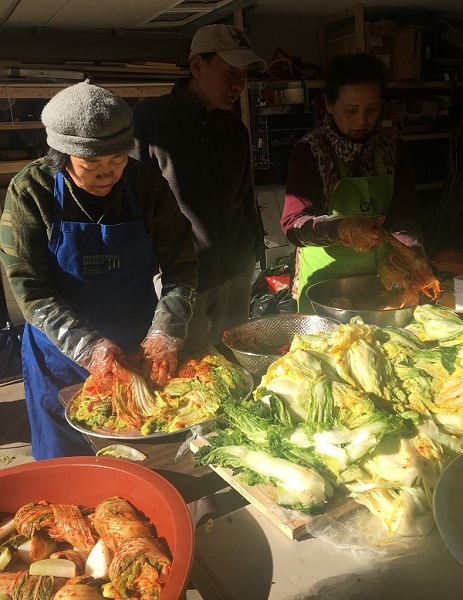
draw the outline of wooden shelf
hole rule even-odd
[[[424,191],[438,189],[445,187],[446,181],[439,181],[437,182],[433,182],[420,184],[416,184],[415,186],[415,190],[418,191]]]
[[[15,174],[28,164],[35,159],[26,159],[28,160],[4,161],[0,161],[0,174]]]
[[[37,100],[50,99],[59,91],[77,82],[46,82],[26,81],[16,82],[0,79],[0,99],[28,99]],[[119,81],[106,83],[98,82],[98,84],[124,98],[132,98],[138,100],[149,97],[155,97],[169,93],[174,85],[173,81],[159,82],[123,82]],[[0,123],[0,131],[43,130],[44,126],[41,121],[6,121]],[[0,161],[0,175],[13,176],[34,159],[24,159],[22,160],[8,160]]]
[[[325,85],[325,81],[321,80],[307,80],[303,83],[307,89],[324,89]]]
[[[455,82],[457,83],[441,81],[392,81],[387,85],[387,89],[409,91],[418,91],[435,90],[440,92],[445,91],[452,92],[456,90],[463,90],[463,82]]]
[[[12,122],[0,122],[0,131],[22,130],[33,129],[44,129],[44,124],[40,121],[16,121]]]
[[[386,87],[388,89],[394,91],[427,91],[425,90],[446,91],[451,92],[455,90],[459,91],[463,90],[463,82],[456,82],[458,83],[439,81],[390,81]],[[249,79],[249,83],[266,83],[271,85],[276,88],[283,88],[287,86],[288,82],[287,80],[273,80]],[[311,80],[301,80],[306,89],[324,89],[325,85],[325,80]]]
[[[63,88],[68,87],[72,83],[33,83],[29,82],[13,83],[0,81],[0,98],[47,99],[52,97]],[[169,82],[143,83],[97,83],[103,87],[110,90],[122,97],[131,97],[135,98],[154,97],[168,93],[172,90],[173,83]]]
[[[98,83],[103,87],[107,88],[122,97],[144,98],[145,97],[155,97],[166,94],[170,92],[174,84],[169,82],[163,83],[142,83],[138,84],[120,83],[107,83],[109,84]]]
[[[407,141],[419,141],[426,140],[445,139],[449,139],[453,133],[449,131],[444,131],[442,132],[431,132],[427,133],[425,132],[421,133],[399,134],[402,140]],[[456,136],[457,135],[461,135],[461,132],[457,132]]]

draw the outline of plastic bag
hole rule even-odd
[[[303,515],[299,512],[279,506],[274,500],[273,490],[264,484],[257,484],[255,488],[272,506],[271,511],[274,521],[289,526],[297,522],[299,540],[303,535],[303,528],[305,528],[305,534],[322,540],[337,549],[350,552],[352,558],[364,564],[384,566],[398,559],[404,564],[417,562],[437,556],[445,551],[445,545],[436,527],[424,536],[411,536],[389,535],[382,526],[378,518],[365,507],[340,493],[331,498],[324,512],[318,515]]]
[[[270,287],[275,291],[280,291],[285,289],[289,289],[290,281],[290,274],[277,275],[265,276],[265,279]]]
[[[250,318],[257,318],[271,314],[286,313],[290,314],[297,312],[297,303],[292,297],[290,288],[291,270],[289,264],[289,257],[278,265],[262,270],[254,282],[251,289],[251,295]],[[275,291],[279,284],[285,285],[286,281],[288,286]],[[269,281],[275,282],[275,288]]]
[[[274,293],[257,294],[253,299],[251,303],[251,318],[256,318],[272,314],[287,313],[291,314],[297,312],[297,304],[291,295],[290,290],[284,289]]]

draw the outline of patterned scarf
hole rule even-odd
[[[328,202],[332,191],[339,178],[339,170],[335,160],[335,156],[342,160],[345,165],[348,176],[359,177],[378,174],[374,156],[376,148],[380,148],[387,174],[394,174],[397,155],[397,146],[398,136],[395,131],[387,130],[378,125],[363,143],[356,142],[340,133],[331,115],[326,113],[321,127],[305,135],[300,141],[308,143],[317,161],[319,171],[323,184],[324,193],[323,204],[325,209],[328,210]]]
[[[327,213],[332,190],[340,178],[339,169],[335,159],[335,155],[344,162],[348,176],[359,176],[378,175],[374,154],[377,147],[381,149],[382,156],[387,174],[394,175],[397,156],[397,150],[398,134],[394,131],[377,126],[363,143],[356,142],[340,133],[331,115],[327,113],[320,127],[306,134],[298,143],[307,143],[316,158],[320,175],[323,185],[323,192],[322,211]],[[292,294],[293,298],[297,300],[299,280],[300,254],[301,248],[296,248]]]

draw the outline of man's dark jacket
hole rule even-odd
[[[168,181],[182,211],[192,223],[196,251],[200,261],[198,292],[204,291],[219,285],[243,272],[248,265],[253,251],[260,259],[263,247],[263,232],[251,179],[250,147],[247,129],[238,116],[231,110],[215,110],[209,113],[184,91],[187,82],[179,79],[170,94],[141,101],[134,108],[134,118],[136,143],[132,156],[144,162],[158,165],[163,175]]]

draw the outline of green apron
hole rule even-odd
[[[377,251],[365,252],[358,252],[351,248],[343,245],[332,245],[327,247],[315,246],[308,246],[300,249],[298,304],[298,312],[303,313],[312,313],[313,309],[310,302],[306,296],[307,289],[313,284],[323,280],[376,273],[376,259]],[[394,175],[387,175],[381,152],[377,147],[375,154],[375,162],[379,175],[362,177],[349,177],[343,162],[336,156],[340,177],[333,190],[329,199],[328,214],[345,216],[362,215],[373,217],[385,216],[391,203],[394,183]]]

